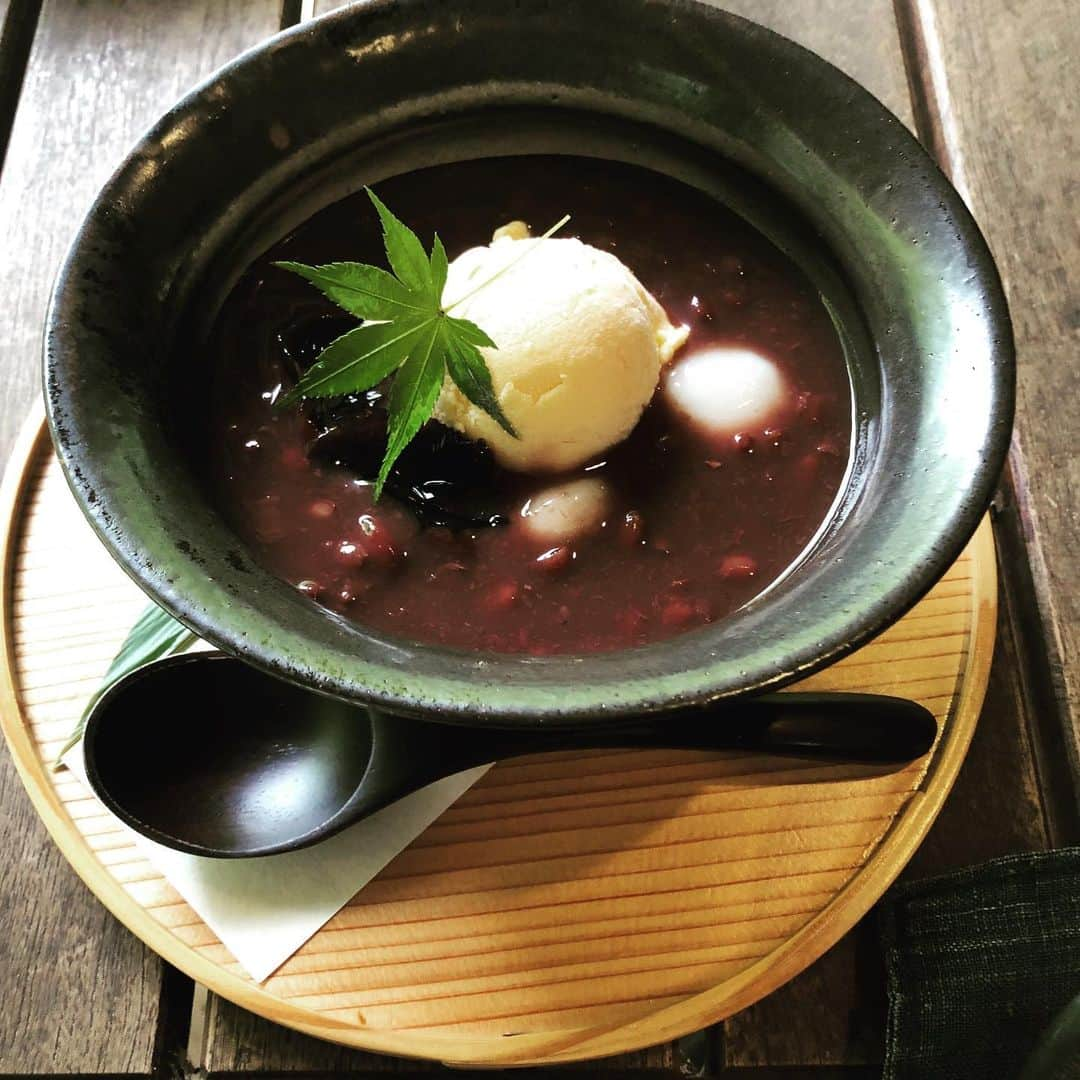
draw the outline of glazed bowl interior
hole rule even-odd
[[[598,722],[775,686],[839,657],[897,618],[929,588],[974,531],[1004,457],[1011,425],[1013,370],[1007,313],[990,256],[959,198],[898,121],[840,72],[783,38],[703,4],[636,0],[508,5],[478,0],[449,5],[416,1],[364,3],[277,38],[235,62],[185,99],[146,136],[103,191],[80,231],[57,286],[46,335],[46,390],[54,441],[74,492],[107,545],[147,593],[213,643],[273,672],[332,694],[436,718],[507,725]],[[250,260],[323,207],[363,186],[428,164],[527,153],[576,154],[644,164],[718,197],[791,255],[818,287],[845,347],[854,394],[854,448],[848,479],[821,533],[791,572],[728,619],[658,644],[587,656],[534,657],[460,652],[379,635],[329,613],[259,567],[202,492],[183,449],[185,425],[198,407],[200,345],[229,286]]]

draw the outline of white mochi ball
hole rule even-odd
[[[687,354],[672,367],[666,381],[665,390],[674,407],[693,422],[715,434],[730,435],[760,427],[781,412],[790,395],[785,379],[774,363],[764,356],[748,349],[736,347],[714,347]]]
[[[522,523],[529,537],[541,544],[560,544],[569,542],[598,528],[608,514],[610,507],[610,493],[607,485],[598,478],[587,477],[544,489],[525,503],[520,512]]]

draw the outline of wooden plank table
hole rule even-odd
[[[1075,166],[1080,154],[1080,23],[1070,0],[728,0],[726,6],[805,43],[864,83],[931,146],[974,210],[997,254],[1014,313],[1020,361],[1018,435],[995,507],[1004,600],[990,689],[971,753],[941,817],[905,873],[920,877],[1008,852],[1049,847],[1078,840],[1079,598],[1076,593],[1080,407],[1073,356],[1080,322],[1080,247]],[[0,229],[4,304],[0,351],[0,454],[5,455],[38,387],[38,344],[47,291],[69,237],[95,190],[144,127],[195,80],[279,27],[338,6],[327,0],[0,0]],[[30,808],[5,754],[0,753],[0,921],[25,929],[0,940],[0,1075],[291,1075],[441,1070],[343,1050],[271,1025],[205,993],[158,960],[104,911],[55,851]],[[606,1073],[811,1077],[878,1075],[885,990],[873,926],[861,925],[801,977],[725,1024],[675,1044],[578,1068]]]

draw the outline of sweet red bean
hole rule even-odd
[[[758,569],[756,560],[747,554],[729,554],[724,557],[719,566],[719,573],[722,578],[735,580],[751,578],[756,574]]]
[[[518,602],[520,593],[518,584],[514,582],[505,582],[495,586],[488,594],[487,606],[496,611],[509,609]]]
[[[259,502],[253,507],[252,516],[257,539],[263,543],[273,543],[285,538],[286,530],[281,509],[276,498],[268,498]]]
[[[647,614],[632,606],[624,609],[617,613],[615,621],[618,628],[628,637],[635,637],[647,621]]]
[[[350,567],[361,567],[367,560],[368,554],[364,546],[355,540],[345,539],[338,544],[336,550],[337,561],[343,565]]]
[[[625,546],[634,546],[644,541],[644,519],[638,511],[631,510],[625,514],[620,526],[619,534],[620,540]]]
[[[664,606],[661,615],[661,621],[664,626],[669,627],[683,626],[694,618],[696,614],[694,604],[684,597],[671,597]]]
[[[699,317],[711,321],[713,317],[710,307],[699,297],[695,295],[691,300],[691,306],[697,313]]]
[[[535,565],[540,569],[548,573],[557,573],[567,568],[573,560],[575,554],[567,545],[560,545],[546,550],[535,559]]]
[[[821,468],[821,455],[818,453],[810,453],[802,456],[796,464],[795,468],[800,479],[805,484],[809,484],[815,481]]]
[[[444,526],[435,526],[427,529],[426,536],[430,540],[446,546],[450,546],[454,543],[455,539],[454,533],[448,528]]]
[[[306,454],[302,448],[298,446],[286,446],[281,452],[279,460],[284,467],[290,469],[299,469],[306,468],[308,464],[308,459]]]
[[[394,535],[384,521],[366,513],[359,518],[358,523],[362,539],[359,543],[372,563],[381,566],[391,566],[400,560],[401,550]]]

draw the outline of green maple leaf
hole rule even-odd
[[[415,233],[400,221],[370,189],[366,190],[381,220],[389,270],[361,263],[341,262],[312,266],[287,260],[274,264],[305,278],[337,305],[365,322],[330,343],[292,389],[277,401],[279,408],[313,397],[335,397],[367,390],[393,374],[388,401],[388,443],[375,485],[376,500],[397,458],[432,414],[447,372],[466,398],[494,419],[510,436],[518,437],[494,393],[491,374],[479,348],[496,348],[490,336],[472,322],[451,316],[451,309],[485,287],[512,266],[512,262],[447,308],[441,298],[447,280],[448,258],[437,234],[428,255]],[[538,239],[548,238],[568,220],[566,216]]]

